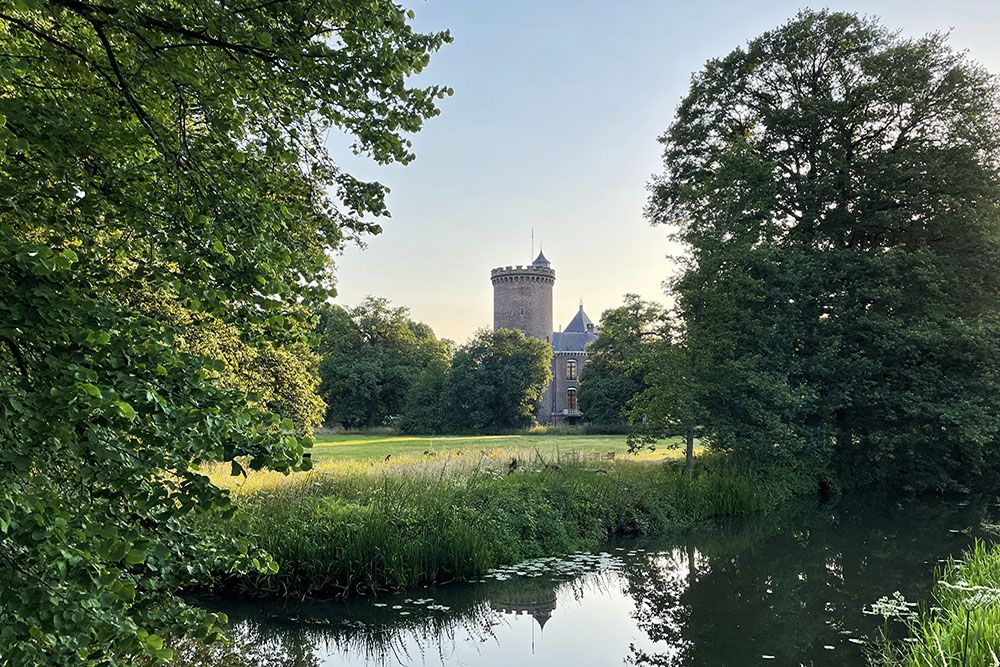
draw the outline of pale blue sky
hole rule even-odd
[[[494,266],[529,262],[531,228],[556,270],[555,323],[565,327],[581,299],[594,319],[628,292],[663,301],[661,282],[673,272],[666,228],[651,228],[642,217],[646,182],[660,167],[658,136],[668,125],[693,73],[707,61],[784,22],[806,4],[783,0],[763,2],[622,0],[601,2],[586,0],[430,0],[411,3],[419,29],[450,28],[456,41],[436,55],[421,80],[451,85],[456,94],[442,103],[442,113],[413,138],[417,159],[408,166],[378,167],[356,157],[341,160],[357,176],[378,179],[392,188],[388,203],[392,214],[380,236],[368,238],[368,248],[349,247],[338,261],[338,303],[355,304],[368,294],[389,298],[446,337],[464,341],[476,328],[492,324],[490,269]],[[965,50],[994,73],[1000,73],[1000,2],[980,0],[900,0],[878,1],[831,1],[824,6],[880,16],[884,24],[911,36],[952,29],[951,45]]]

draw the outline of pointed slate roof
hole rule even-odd
[[[539,254],[532,264],[535,267],[539,267],[550,268],[551,264],[548,259],[544,255],[541,249]]]
[[[584,311],[583,306],[581,302],[578,312],[564,330],[565,332],[576,333],[587,332],[593,330],[593,322]]]
[[[565,330],[560,332],[553,332],[552,344],[554,352],[585,352],[586,345],[597,338],[596,326],[584,311],[581,303],[579,310]]]

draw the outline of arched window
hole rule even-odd
[[[572,411],[577,411],[577,392],[575,388],[567,388],[566,400],[567,410]]]
[[[577,380],[577,361],[574,359],[569,359],[566,363],[566,376],[568,380]]]

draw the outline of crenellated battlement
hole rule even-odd
[[[491,279],[495,285],[499,282],[518,282],[522,281],[529,282],[542,282],[553,283],[555,279],[555,271],[551,268],[528,265],[518,265],[514,266],[507,266],[495,268],[491,270]]]

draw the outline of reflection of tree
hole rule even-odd
[[[493,631],[503,614],[530,613],[543,626],[556,606],[557,587],[573,587],[575,593],[583,592],[581,587],[599,585],[596,579],[586,584],[584,578],[571,582],[557,582],[546,577],[520,578],[471,586],[444,587],[434,592],[434,604],[446,606],[448,610],[424,611],[425,605],[410,606],[411,615],[404,616],[389,606],[374,607],[371,600],[361,600],[352,604],[316,602],[282,606],[258,604],[255,608],[247,605],[223,610],[230,614],[235,645],[252,652],[253,657],[242,663],[191,662],[186,664],[218,664],[230,667],[257,665],[272,667],[312,667],[319,664],[318,654],[340,654],[375,665],[402,665],[420,663],[425,656],[436,655],[445,665],[459,643],[477,644],[495,639]],[[267,649],[267,655],[253,647]]]
[[[624,569],[629,594],[636,600],[635,620],[651,639],[665,645],[654,654],[632,646],[632,661],[638,665],[741,665],[764,654],[775,656],[777,664],[863,662],[860,647],[845,642],[841,630],[859,634],[873,628],[871,619],[862,615],[862,607],[883,595],[899,589],[909,597],[926,597],[933,580],[934,559],[961,549],[971,538],[947,532],[957,524],[969,525],[972,512],[935,506],[924,511],[905,510],[878,504],[870,508],[860,504],[835,511],[811,512],[809,517],[795,516],[720,528],[716,533],[690,536],[686,545],[651,559],[650,565],[631,564]],[[837,643],[836,653],[824,651],[823,646]],[[913,581],[925,581],[914,589]]]
[[[173,647],[176,656],[170,663],[172,667],[202,667],[208,665],[215,667],[317,667],[319,663],[314,650],[314,646],[307,636],[293,633],[287,635],[262,637],[244,624],[234,627],[229,645],[210,646],[197,642],[184,642]]]

